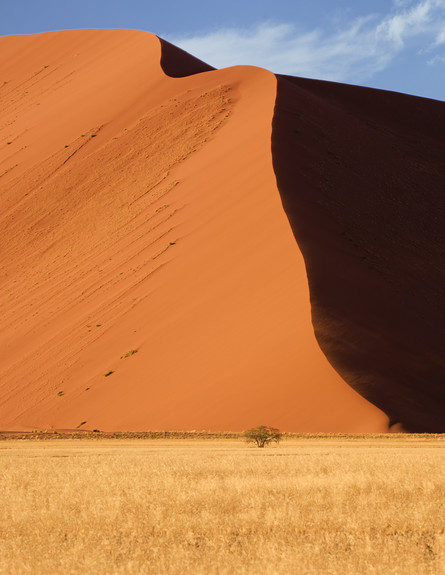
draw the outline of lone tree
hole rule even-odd
[[[263,448],[267,445],[273,442],[277,443],[282,439],[282,435],[278,429],[268,426],[261,425],[257,427],[246,430],[243,434],[244,439],[249,443],[256,443],[258,448]]]

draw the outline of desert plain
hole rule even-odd
[[[286,437],[279,445],[261,449],[247,446],[241,439],[189,437],[185,439],[96,439],[92,434],[81,439],[7,440],[0,442],[1,476],[0,573],[5,574],[153,574],[246,574],[359,575],[442,575],[445,565],[445,441],[441,435],[311,435]]]

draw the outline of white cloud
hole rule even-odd
[[[339,29],[328,31],[321,28],[301,31],[291,24],[266,22],[248,29],[234,28],[217,30],[200,36],[169,38],[167,39],[194,55],[219,68],[242,64],[260,66],[278,73],[340,81],[361,81],[386,68],[401,51],[416,43],[419,52],[423,49],[430,52],[439,44],[445,43],[445,0],[394,0],[391,12],[384,16],[370,15],[353,20]]]
[[[376,30],[377,36],[381,36],[383,40],[387,40],[394,43],[399,48],[403,48],[406,39],[420,34],[427,33],[430,26],[433,10],[432,0],[426,0],[416,5],[409,10],[403,11],[385,19],[384,21],[380,23]]]
[[[439,64],[445,64],[445,55],[436,55],[436,56],[429,60],[427,63],[429,66],[433,66]]]
[[[442,29],[438,34],[436,40],[436,45],[444,44],[445,42],[445,24]]]

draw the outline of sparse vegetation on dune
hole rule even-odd
[[[125,353],[121,356],[121,359],[124,359],[130,357],[135,354],[136,354],[138,350],[137,349],[133,349]]]
[[[445,560],[445,484],[445,443],[441,438],[408,436],[293,438],[263,450],[248,447],[240,440],[139,440],[59,441],[45,442],[11,441],[2,443],[0,573],[33,573],[198,574],[365,574],[405,575],[442,574]]]

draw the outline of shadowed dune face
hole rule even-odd
[[[347,385],[322,354],[313,333],[305,265],[282,207],[273,168],[270,144],[277,78],[267,71],[251,67],[211,70],[208,66],[148,33],[115,30],[62,32],[33,36],[0,38],[0,187],[0,234],[3,242],[0,257],[0,346],[0,429],[44,428],[122,430],[190,429],[239,430],[262,423],[293,431],[387,431],[388,417]]]
[[[185,77],[200,73],[211,71],[216,69],[211,66],[194,57],[183,50],[166,41],[159,37],[161,48],[161,55],[160,64],[163,71],[166,75],[175,78]]]
[[[313,322],[318,342],[331,363],[349,384],[388,414],[393,423],[401,422],[410,431],[445,431],[445,267],[445,103],[340,84],[279,76],[272,137],[273,163],[282,200],[296,239],[305,259],[310,288]]]

